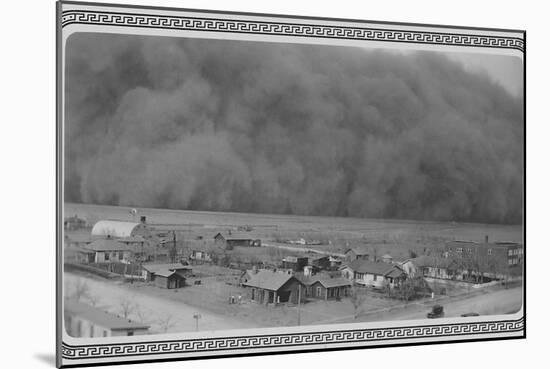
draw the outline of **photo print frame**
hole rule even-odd
[[[425,344],[519,338],[525,338],[525,31],[183,9],[60,1],[57,5],[57,366],[62,367]]]

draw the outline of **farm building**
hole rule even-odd
[[[330,275],[318,274],[310,279],[307,283],[307,294],[309,297],[328,300],[329,299],[335,299],[349,296],[350,291],[352,284],[350,280],[342,277],[331,277]]]
[[[305,284],[292,275],[285,272],[266,270],[256,270],[245,283],[241,284],[247,288],[250,300],[265,305],[271,304],[276,305],[280,303],[289,303],[296,304],[300,301],[304,301],[306,296],[306,288]]]
[[[192,269],[190,266],[179,263],[171,263],[167,264],[142,264],[143,276],[146,281],[155,281],[157,275],[160,273],[164,275],[168,274],[168,272],[174,272],[181,276],[185,278],[189,277],[192,273]]]
[[[129,336],[145,334],[149,334],[149,326],[141,323],[134,322],[85,304],[79,302],[75,300],[67,299],[64,303],[64,323],[66,331],[71,337],[99,337],[122,336]]]
[[[246,233],[228,232],[227,234],[223,234],[219,231],[214,237],[215,244],[223,247],[230,250],[236,247],[261,247],[261,240],[253,238],[250,234]]]
[[[69,230],[76,230],[87,227],[87,223],[84,219],[77,217],[79,216],[73,215],[75,216],[65,218],[64,221],[64,229]]]
[[[343,277],[353,281],[358,284],[378,288],[383,288],[386,286],[394,287],[398,285],[407,278],[406,274],[401,268],[396,265],[389,264],[382,262],[375,262],[358,259],[340,268]]]
[[[392,256],[388,254],[384,254],[381,258],[381,261],[386,263],[391,264],[393,262],[393,258]]]
[[[282,268],[292,270],[296,272],[302,271],[304,267],[308,265],[308,258],[306,257],[287,256],[282,259]]]
[[[345,254],[345,258],[347,262],[352,262],[355,260],[369,260],[369,252],[365,250],[356,248],[351,248],[347,250],[346,250],[344,254]]]
[[[413,277],[416,275],[417,271],[417,267],[413,261],[412,259],[407,259],[405,260],[393,260],[393,263],[402,269],[409,277]]]
[[[331,268],[331,264],[330,259],[328,255],[325,255],[321,256],[317,256],[310,258],[309,259],[308,265],[312,266],[317,270],[328,270]]]
[[[105,220],[101,220],[96,223],[93,227],[91,233],[92,237],[99,237],[122,238],[140,236],[149,236],[149,229],[145,222],[131,222],[125,221]]]
[[[90,251],[93,252],[93,262],[96,263],[122,262],[127,264],[132,256],[132,252],[125,244],[113,239],[97,239],[82,248],[87,254],[91,255]],[[92,257],[89,255],[89,262],[91,262]]]
[[[211,255],[207,251],[199,250],[192,250],[191,253],[190,257],[189,257],[191,261],[193,261],[197,263],[201,263],[210,262],[212,261]]]
[[[177,272],[163,269],[164,270],[159,270],[154,273],[154,281],[155,285],[162,288],[173,289],[184,287],[185,285],[186,278],[182,275]]]

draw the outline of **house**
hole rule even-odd
[[[73,337],[99,337],[122,336],[129,336],[140,335],[149,333],[149,327],[148,325],[132,321],[104,311],[95,307],[67,298],[64,302],[64,324],[67,334]]]
[[[365,250],[356,248],[351,248],[347,250],[346,250],[344,254],[345,254],[345,260],[348,262],[352,262],[355,260],[369,260],[369,252]]]
[[[80,218],[76,215],[73,215],[75,216],[65,218],[64,221],[64,229],[69,230],[77,230],[86,227],[87,223],[84,219]]]
[[[192,250],[189,259],[195,262],[196,263],[200,263],[211,262],[212,260],[211,254],[206,251],[200,250]]]
[[[315,268],[315,269],[320,270],[327,270],[331,268],[331,264],[330,259],[328,255],[324,255],[320,256],[316,256],[311,258],[309,258],[309,263],[307,263]]]
[[[101,237],[118,238],[131,237],[139,235],[146,237],[150,235],[150,231],[144,219],[142,222],[134,222],[110,220],[101,220],[94,224],[91,233],[92,237]]]
[[[367,260],[358,259],[340,268],[343,277],[348,279],[360,285],[373,287],[375,288],[394,287],[398,286],[401,282],[407,278],[406,273],[396,265],[382,262],[374,262]]]
[[[104,239],[97,239],[82,248],[88,251],[93,251],[93,263],[108,263],[117,262],[128,263],[132,256],[131,250],[123,243],[113,239],[108,238]]]
[[[313,298],[329,300],[330,299],[335,299],[349,296],[352,283],[350,280],[342,277],[331,277],[330,275],[318,274],[308,280],[307,285],[307,296]]]
[[[399,267],[406,273],[408,277],[413,277],[415,276],[417,272],[417,268],[415,264],[412,259],[407,259],[403,260],[393,260],[393,263]]]
[[[173,289],[184,287],[185,285],[186,278],[182,275],[174,271],[163,269],[164,270],[159,270],[154,273],[154,284],[157,286],[162,288]]]
[[[391,264],[393,262],[393,258],[392,256],[388,254],[384,254],[381,258],[381,261],[387,263]]]
[[[302,271],[305,266],[308,265],[308,258],[306,257],[287,256],[282,259],[282,268],[284,269],[288,269],[292,270],[296,272]]]
[[[296,304],[305,301],[306,295],[306,288],[305,284],[294,276],[285,272],[266,270],[258,270],[253,272],[249,279],[242,284],[247,289],[249,300],[266,305],[271,304],[276,305],[280,303],[287,303]]]
[[[410,260],[415,266],[418,272],[424,277],[430,278],[447,279],[453,280],[458,279],[463,279],[460,266],[456,259],[423,255]]]
[[[214,237],[215,244],[223,247],[230,250],[237,246],[242,247],[261,247],[261,239],[254,239],[250,234],[246,233],[240,233],[229,231],[227,234],[217,233]]]
[[[339,268],[342,264],[342,259],[339,257],[333,256],[329,256],[330,267],[333,269],[335,269]]]
[[[129,250],[131,250],[134,256],[138,260],[143,260],[141,261],[147,260],[148,250],[149,252],[149,247],[147,242],[144,237],[140,235],[132,236],[127,237],[117,238],[117,241],[121,242],[127,246]]]
[[[192,270],[191,266],[180,263],[170,263],[166,264],[142,264],[143,278],[147,281],[155,281],[158,274],[166,275],[170,272],[174,272],[185,279],[192,275]],[[165,283],[160,283],[163,285]],[[169,286],[165,288],[170,288]]]

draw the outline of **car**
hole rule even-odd
[[[432,307],[432,311],[428,312],[427,314],[427,318],[433,319],[434,318],[440,318],[444,316],[444,309],[442,305],[435,305]]]
[[[461,314],[461,317],[467,317],[478,316],[481,314],[474,312],[471,312],[467,313]]]

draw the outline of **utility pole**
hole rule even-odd
[[[196,321],[196,330],[198,333],[199,329],[199,320],[201,317],[201,315],[199,313],[195,313],[193,316],[193,317]]]
[[[300,326],[301,324],[301,313],[300,309],[301,297],[301,284],[299,284],[298,293],[298,306],[297,311],[298,315],[297,320],[297,325]]]
[[[176,236],[176,231],[174,230],[172,231],[173,237],[173,243],[172,248],[170,252],[170,259],[171,263],[175,263],[175,260],[177,255]]]

